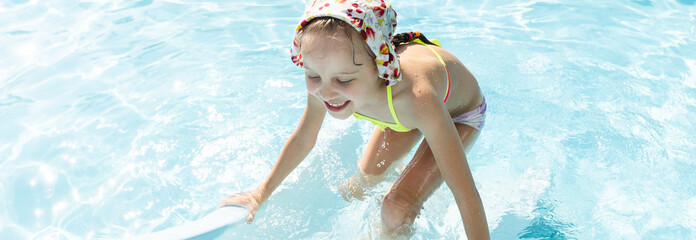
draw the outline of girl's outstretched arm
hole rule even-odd
[[[272,193],[281,183],[304,159],[313,148],[316,142],[317,136],[324,118],[326,110],[322,102],[315,97],[307,94],[307,105],[296,130],[292,133],[282,149],[280,155],[275,164],[269,176],[264,183],[260,185],[257,189],[249,193],[235,194],[225,199],[221,202],[220,206],[235,204],[244,206],[249,210],[250,215],[246,222],[250,222],[253,220],[256,210],[270,197]]]
[[[456,128],[445,106],[438,97],[433,94],[423,94],[416,97],[412,105],[411,114],[414,123],[423,134],[431,149],[443,178],[445,182],[451,190],[457,204],[466,232],[468,239],[486,239],[490,238],[484,209],[470,170],[462,143]]]
[[[266,181],[260,186],[264,200],[269,198],[271,194],[290,173],[293,170],[299,165],[313,148],[316,142],[317,136],[320,130],[326,111],[324,105],[315,97],[307,94],[307,105],[296,130],[292,133],[282,149],[279,157]]]

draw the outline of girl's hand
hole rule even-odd
[[[264,202],[264,199],[260,196],[262,196],[258,190],[253,190],[255,191],[236,193],[225,199],[223,199],[218,207],[219,208],[229,205],[238,205],[243,207],[249,211],[249,215],[246,221],[247,224],[249,224],[253,221],[256,212]]]
[[[339,191],[344,199],[349,202],[354,198],[362,201],[364,198],[366,187],[362,182],[363,181],[353,174],[348,180],[344,181],[342,185],[339,187]]]

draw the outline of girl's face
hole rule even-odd
[[[317,36],[308,41],[303,42],[302,54],[304,63],[306,85],[309,93],[323,102],[328,112],[334,117],[340,119],[345,119],[349,117],[355,112],[360,110],[371,103],[375,103],[375,99],[379,94],[380,86],[385,86],[384,82],[378,78],[377,68],[372,58],[360,47],[355,47],[342,41],[328,37]],[[363,40],[354,38],[353,43]]]

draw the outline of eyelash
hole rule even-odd
[[[338,80],[337,81],[338,83],[342,85],[348,85],[355,79],[352,79],[344,81]],[[310,79],[315,80],[320,80],[320,77],[318,77],[306,76]]]
[[[344,81],[338,80],[336,81],[340,82],[338,83],[344,85],[348,85],[354,80],[352,79]]]

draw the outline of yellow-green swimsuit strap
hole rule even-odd
[[[410,130],[401,124],[396,114],[395,109],[393,105],[392,95],[391,86],[387,86],[388,104],[391,114],[397,126],[406,130]]]

